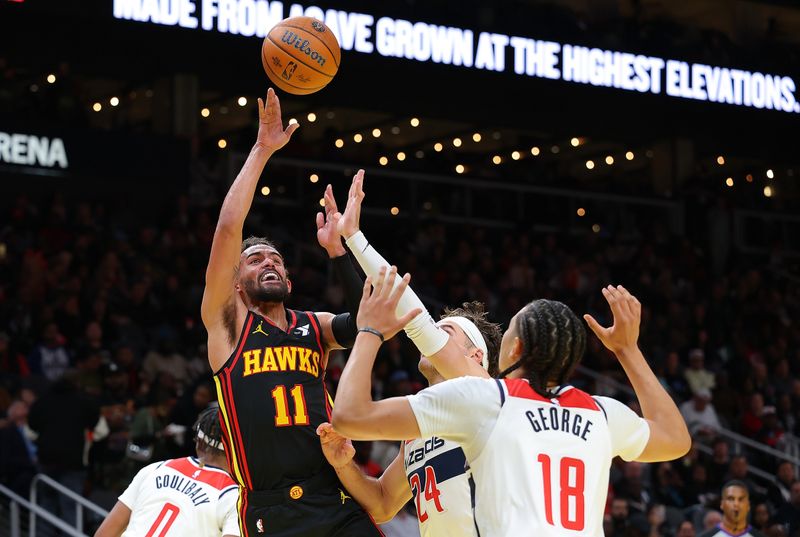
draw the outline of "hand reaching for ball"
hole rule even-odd
[[[275,91],[269,87],[267,94],[266,101],[266,105],[260,97],[258,100],[259,118],[259,126],[256,144],[261,146],[271,152],[275,152],[284,146],[289,140],[294,131],[300,126],[296,123],[290,124],[284,129],[282,121],[280,103]]]

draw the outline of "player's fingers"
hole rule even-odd
[[[624,316],[625,312],[620,308],[620,297],[619,293],[614,286],[610,285],[604,289],[604,295],[608,302],[611,309],[612,313],[615,318]]]
[[[625,287],[620,285],[618,288],[622,292],[628,308],[629,312],[632,317],[638,317],[640,310],[640,305],[638,301],[635,296],[628,291]]]
[[[381,291],[381,297],[385,299],[390,299],[391,295],[394,288],[397,274],[397,266],[392,265],[388,271],[386,275],[383,287]]]
[[[589,314],[584,314],[583,317],[590,329],[601,339],[607,329],[601,326],[594,318],[594,317]]]
[[[410,273],[406,273],[402,278],[398,285],[394,286],[389,298],[391,304],[399,302],[401,296],[409,284],[411,277]]]
[[[631,295],[623,286],[619,285],[615,289],[618,295],[619,301],[619,306],[620,310],[629,320],[633,313],[630,300]]]
[[[325,212],[329,215],[338,211],[335,199],[333,193],[332,187],[329,183],[326,188],[324,195],[325,203]]]
[[[368,299],[370,295],[370,291],[372,283],[372,278],[368,276],[365,281],[362,293],[362,303]]]
[[[291,123],[285,128],[284,132],[289,139],[295,131],[299,128],[299,123]]]
[[[326,422],[322,422],[318,427],[317,426],[316,433],[321,436],[323,433],[327,433],[331,431],[332,431],[332,427],[330,423]]]
[[[364,169],[360,169],[358,174],[359,178],[356,184],[356,196],[362,201],[365,195],[363,190],[364,174]]]
[[[374,289],[373,294],[375,297],[380,296],[381,290],[383,289],[386,277],[387,267],[384,266],[380,268],[379,273],[373,284]]]
[[[325,220],[324,216],[322,212],[317,212],[316,217],[316,224],[318,229],[321,229],[324,225],[325,224]]]
[[[258,106],[259,119],[263,120],[265,115],[265,111],[264,102],[261,98],[257,98]]]
[[[273,88],[269,87],[267,94],[267,110],[275,115],[280,118],[281,109],[279,100]]]
[[[405,327],[409,323],[422,312],[422,308],[415,308],[415,309],[407,313],[398,319],[398,324]]]

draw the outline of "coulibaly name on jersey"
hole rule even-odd
[[[586,419],[580,414],[571,412],[566,408],[556,406],[552,406],[548,409],[541,407],[535,411],[531,410],[526,411],[525,414],[534,432],[550,431],[550,430],[573,434],[585,441],[587,440],[587,435],[590,431],[593,424],[591,420]]]
[[[210,502],[209,496],[200,485],[196,482],[184,477],[175,475],[167,475],[163,476],[156,476],[155,479],[157,490],[165,487],[174,489],[188,496],[195,507]]]
[[[263,349],[248,350],[243,353],[244,365],[243,377],[254,374],[271,372],[298,371],[305,372],[315,377],[319,374],[320,353],[304,347],[290,346],[282,346],[280,347],[267,347]]]
[[[443,446],[444,446],[444,440],[437,437],[432,437],[425,442],[424,446],[413,450],[408,453],[406,463],[406,467],[412,464],[423,460],[427,454]]]

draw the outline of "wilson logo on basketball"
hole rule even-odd
[[[316,61],[320,66],[324,66],[326,61],[322,54],[312,49],[308,40],[301,39],[298,35],[291,31],[286,30],[281,38],[281,41],[289,45],[294,47],[309,56],[311,60]]]

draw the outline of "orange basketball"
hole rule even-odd
[[[299,95],[313,93],[325,87],[333,78],[338,70],[341,58],[340,47],[336,38],[327,26],[320,20],[309,17],[294,17],[282,21],[272,28],[264,40],[262,47],[262,63],[267,75],[274,84],[286,92]]]

